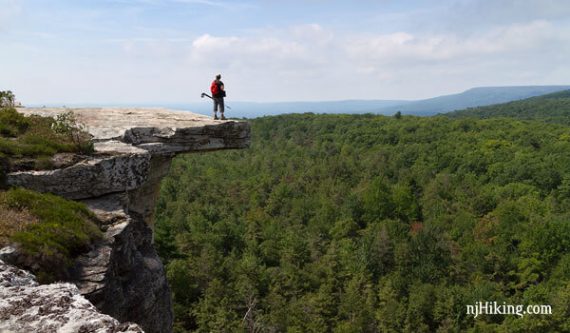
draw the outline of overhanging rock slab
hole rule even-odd
[[[181,149],[174,152],[187,152],[204,150],[245,148],[249,146],[250,138],[250,126],[247,122],[214,120],[209,117],[190,112],[170,110],[161,108],[27,108],[22,108],[17,110],[26,115],[54,116],[71,111],[77,116],[78,121],[84,125],[95,141],[102,141],[117,140],[137,146],[148,143],[160,143],[179,147],[186,146],[186,149]]]
[[[162,109],[118,108],[21,108],[17,110],[26,115],[54,116],[71,111],[76,115],[77,119],[94,138],[96,154],[81,162],[63,169],[44,171],[28,171],[9,173],[5,181],[12,186],[19,186],[42,192],[49,192],[72,199],[83,199],[113,193],[130,191],[143,185],[151,172],[150,161],[152,157],[170,157],[180,153],[247,148],[250,142],[250,125],[246,122],[213,120],[208,117],[188,112]]]
[[[87,253],[82,254],[76,261],[74,282],[79,288],[79,292],[92,302],[99,310],[120,320],[137,322],[147,333],[172,333],[173,318],[170,294],[164,268],[152,244],[152,216],[161,180],[168,172],[173,156],[180,153],[247,148],[250,143],[250,126],[247,122],[233,121],[219,121],[194,113],[161,109],[119,108],[22,108],[17,110],[25,115],[56,116],[62,113],[73,111],[78,120],[93,137],[95,154],[79,157],[80,161],[68,167],[52,170],[15,172],[6,175],[6,182],[10,185],[46,192],[85,202],[101,221],[105,237]]]

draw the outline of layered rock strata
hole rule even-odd
[[[172,314],[170,294],[163,266],[152,244],[152,216],[161,179],[168,173],[171,161],[175,154],[226,149],[239,149],[249,147],[250,129],[248,122],[216,121],[204,116],[186,112],[157,109],[93,108],[84,109],[50,108],[31,109],[27,108],[18,110],[27,115],[53,116],[73,110],[78,120],[93,137],[96,152],[91,156],[83,157],[75,164],[57,170],[12,172],[5,177],[10,186],[19,186],[42,192],[49,192],[71,199],[83,201],[101,220],[105,237],[93,250],[79,257],[74,271],[75,283],[81,293],[103,312],[121,321],[136,322],[147,332],[170,332],[172,328]]]
[[[86,299],[80,293],[78,289],[74,284],[66,283],[60,283],[45,285],[38,285],[34,276],[27,272],[6,264],[0,260],[0,332],[82,332],[105,333],[116,333],[120,332],[129,333],[144,332],[138,325],[131,323],[120,323],[115,319],[107,315],[102,314]]]

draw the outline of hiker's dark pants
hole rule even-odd
[[[224,98],[222,97],[214,97],[213,100],[213,110],[214,114],[216,114],[219,108],[220,113],[224,114]]]

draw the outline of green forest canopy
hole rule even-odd
[[[570,124],[570,90],[566,90],[550,94],[502,104],[473,108],[458,111],[445,114],[447,116],[454,118],[474,117],[479,118],[511,117],[513,118],[529,120],[539,120],[556,123]]]
[[[543,121],[549,110],[523,121],[510,114],[511,118],[476,119],[477,115],[457,119],[444,116],[422,118],[406,116],[400,118],[368,115],[287,115],[252,119],[252,148],[245,150],[180,156],[175,159],[170,174],[163,182],[156,214],[156,244],[165,263],[174,298],[176,332],[559,332],[570,330],[570,130],[567,113],[552,108],[553,115],[567,121]],[[481,300],[512,304],[551,304],[553,315],[502,316],[482,315],[476,319],[466,314],[466,306]],[[509,108],[523,107],[511,102]]]

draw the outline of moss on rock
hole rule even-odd
[[[48,169],[52,168],[51,157],[58,153],[90,154],[94,151],[90,136],[76,123],[67,123],[65,119],[59,120],[49,117],[31,116],[27,117],[17,112],[14,108],[5,107],[0,109],[0,159],[5,160],[0,167],[0,177],[5,173],[21,168],[22,163],[17,163],[21,160],[25,160],[26,169]],[[57,130],[65,127],[65,131]]]
[[[12,189],[0,193],[0,210],[4,211],[0,218],[5,220],[0,221],[0,242],[16,244],[20,251],[18,264],[36,274],[41,282],[47,282],[68,277],[70,269],[76,256],[88,250],[95,241],[101,237],[101,232],[97,224],[97,219],[83,204],[65,199],[51,194],[43,194],[23,189]],[[9,217],[13,221],[6,221]]]

